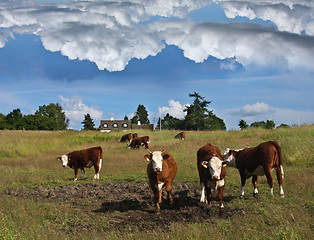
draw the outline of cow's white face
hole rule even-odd
[[[224,159],[224,161],[228,161],[229,162],[228,166],[231,167],[236,167],[236,161],[235,161],[236,159],[230,151],[230,150],[231,149],[227,148],[224,153],[223,155]],[[237,151],[239,151],[238,149]]]
[[[215,156],[213,157],[209,160],[208,167],[213,180],[218,180],[220,179],[222,164],[223,162],[217,157]]]
[[[162,165],[163,161],[162,152],[160,151],[154,151],[152,154],[152,160],[153,168],[154,172],[162,172]]]
[[[61,158],[62,163],[63,167],[66,167],[68,163],[68,156],[66,155],[62,155]]]
[[[207,168],[210,173],[212,180],[220,180],[221,170],[224,163],[224,162],[220,160],[217,156],[213,156],[209,161],[203,161],[202,164],[203,167]]]

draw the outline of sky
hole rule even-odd
[[[56,103],[60,104],[70,122],[69,128],[79,130],[83,127],[81,123],[88,112],[98,128],[100,120],[114,119],[121,120],[125,116],[132,117],[139,104],[144,105],[149,114],[150,123],[156,123],[159,116],[164,117],[167,113],[181,119],[185,116],[184,108],[194,101],[188,94],[196,92],[210,102],[207,108],[224,121],[228,130],[239,129],[238,124],[242,118],[249,124],[258,121],[273,120],[277,126],[281,124],[297,125],[314,123],[314,0],[308,0],[157,0],[87,0],[83,1],[61,0],[0,0],[0,113],[7,114],[18,107],[24,115],[33,114],[40,106]]]

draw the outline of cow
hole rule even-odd
[[[135,149],[135,148],[139,149],[140,146],[145,146],[145,149],[148,149],[149,148],[148,145],[150,142],[149,136],[142,136],[144,137],[139,137],[132,139],[131,144],[130,142],[129,148],[131,148]]]
[[[131,142],[131,141],[133,138],[133,134],[131,133],[127,134],[126,134],[121,137],[120,142],[124,142],[127,141]]]
[[[200,203],[206,203],[211,204],[212,190],[218,190],[218,196],[220,208],[224,208],[223,201],[223,192],[225,184],[226,166],[227,162],[224,160],[219,148],[209,143],[197,150],[197,166],[199,174],[201,190],[201,194]],[[205,195],[205,190],[206,192],[206,198]]]
[[[138,134],[137,133],[133,133],[132,136],[132,138],[137,138],[138,136]]]
[[[274,141],[269,141],[262,143],[255,147],[251,147],[238,150],[230,150],[228,147],[224,153],[224,160],[229,162],[228,166],[237,168],[240,174],[242,187],[239,196],[240,198],[244,196],[244,187],[247,179],[252,178],[252,182],[254,187],[253,196],[257,196],[258,192],[257,187],[257,176],[261,176],[266,175],[270,190],[270,194],[273,195],[273,180],[271,172],[272,168],[276,170],[277,178],[279,185],[279,193],[282,199],[284,196],[284,192],[282,186],[282,180],[284,176],[283,165],[283,161],[280,147],[278,143]]]
[[[78,170],[80,168],[85,180],[87,178],[85,174],[85,170],[84,169],[85,167],[89,168],[93,166],[94,166],[95,172],[94,179],[99,179],[99,171],[101,170],[103,155],[103,151],[101,147],[99,146],[100,147],[95,147],[87,149],[72,152],[57,158],[57,159],[62,161],[63,168],[64,167],[68,166],[74,170],[75,177],[73,181],[77,181]]]
[[[169,203],[171,204],[173,203],[173,199],[171,195],[173,181],[177,173],[177,166],[173,156],[166,151],[156,151],[152,152],[148,150],[149,154],[145,155],[144,157],[149,163],[147,166],[147,174],[149,181],[150,186],[153,192],[155,201],[156,202],[157,212],[161,211],[160,210],[160,205],[162,202],[162,189],[165,184],[166,187],[167,195]]]
[[[185,134],[186,136],[185,132],[181,132],[179,133],[174,137],[177,139],[185,140]]]

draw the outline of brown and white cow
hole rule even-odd
[[[177,139],[185,140],[185,136],[186,136],[185,132],[181,132],[179,133],[174,137]]]
[[[278,143],[274,141],[268,141],[261,144],[255,147],[246,148],[238,150],[231,150],[227,148],[224,154],[224,159],[229,162],[228,166],[237,168],[240,174],[242,187],[239,196],[240,197],[244,196],[244,187],[247,179],[252,177],[252,181],[254,188],[253,196],[255,196],[258,194],[257,185],[257,176],[266,175],[270,189],[270,194],[273,195],[273,180],[271,172],[272,168],[276,170],[277,178],[279,185],[279,193],[282,198],[284,197],[284,192],[282,186],[282,181],[284,173],[283,170],[283,161],[280,147]]]
[[[201,195],[200,202],[208,202],[209,204],[212,196],[212,190],[218,190],[218,197],[221,209],[223,206],[223,192],[225,184],[226,166],[227,162],[223,160],[223,156],[221,154],[220,150],[215,146],[209,143],[197,150],[197,166],[199,173],[200,182],[201,188]],[[207,198],[206,200],[205,194],[205,190]]]
[[[150,143],[150,141],[149,136],[142,136],[144,137],[139,137],[132,139],[131,144],[130,142],[129,148],[131,148],[135,149],[135,148],[139,149],[140,146],[145,146],[145,150],[146,149],[150,148],[148,147],[148,143]]]
[[[80,168],[85,180],[87,178],[85,174],[85,170],[84,169],[85,167],[89,168],[93,166],[94,166],[95,170],[94,180],[95,179],[99,179],[99,171],[101,170],[103,155],[103,151],[101,147],[99,146],[100,147],[95,147],[87,149],[72,152],[57,158],[57,159],[62,161],[63,168],[64,167],[68,166],[74,170],[75,177],[73,181],[77,181],[78,170]]]
[[[169,203],[172,204],[173,200],[171,194],[173,181],[177,173],[177,166],[173,156],[169,153],[165,151],[155,151],[153,152],[149,151],[150,154],[145,155],[144,157],[149,163],[147,167],[147,173],[151,189],[152,189],[156,203],[157,211],[161,210],[160,209],[160,205],[158,205],[162,203],[162,188],[165,184]]]
[[[124,142],[127,141],[131,142],[131,141],[133,138],[133,134],[131,133],[127,134],[126,134],[121,137],[120,142]]]

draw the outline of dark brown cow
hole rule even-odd
[[[246,148],[239,150],[231,150],[227,148],[224,154],[224,159],[229,162],[228,166],[237,168],[240,174],[242,187],[239,196],[240,197],[244,196],[244,188],[246,180],[252,176],[252,181],[254,188],[253,196],[255,196],[258,194],[257,185],[257,176],[266,175],[270,189],[270,194],[274,195],[273,194],[273,180],[271,172],[272,168],[276,170],[277,178],[279,185],[279,193],[282,198],[284,197],[284,192],[282,186],[282,181],[284,173],[283,170],[283,162],[281,153],[281,149],[277,142],[273,141],[270,141],[259,144],[258,147]]]
[[[199,172],[200,184],[202,189],[200,202],[208,202],[209,204],[212,196],[212,190],[218,190],[218,197],[221,209],[223,206],[223,192],[225,184],[226,166],[226,162],[224,161],[220,151],[217,147],[209,143],[208,144],[200,148],[197,153],[197,167]],[[206,190],[207,200],[205,197],[205,189]]]
[[[140,146],[145,146],[145,150],[146,149],[150,148],[148,147],[148,143],[150,143],[150,141],[149,136],[142,136],[144,137],[139,137],[132,139],[131,144],[130,142],[129,148],[131,148],[135,149],[135,148],[139,149]]]
[[[99,146],[100,147],[95,147],[87,149],[72,152],[57,158],[57,159],[62,161],[63,167],[69,166],[69,167],[74,169],[75,176],[74,181],[77,181],[78,168],[79,170],[80,168],[85,180],[87,178],[85,174],[85,170],[84,169],[85,167],[89,168],[93,166],[94,166],[95,170],[95,174],[94,179],[99,179],[99,172],[102,166],[103,152],[102,148]]]
[[[177,173],[177,166],[173,157],[171,154],[165,151],[156,151],[152,152],[148,151],[151,153],[143,157],[148,161],[150,161],[147,167],[147,173],[151,189],[152,189],[156,203],[158,213],[160,209],[160,205],[162,201],[162,188],[165,184],[169,203],[172,204],[173,200],[171,194],[173,181]]]
[[[174,137],[177,139],[185,140],[185,136],[186,136],[185,132],[181,132],[179,133]]]
[[[133,139],[133,137],[132,133],[128,133],[130,134],[126,134],[121,137],[120,142],[130,141],[129,142]]]

